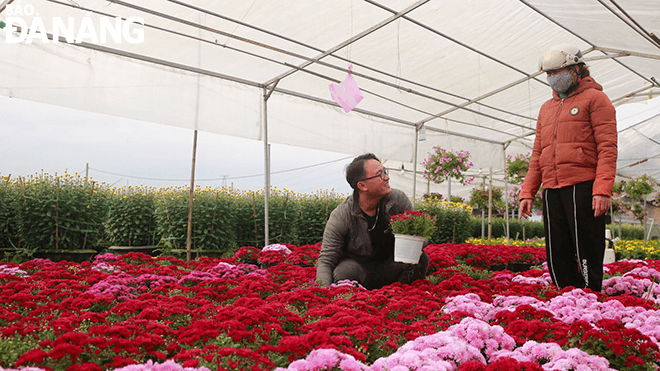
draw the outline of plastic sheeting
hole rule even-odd
[[[544,76],[536,74],[538,59],[547,48],[558,43],[573,43],[583,50],[593,75],[616,105],[648,99],[660,92],[650,77],[660,75],[660,46],[648,33],[660,34],[660,8],[655,0],[463,0],[354,0],[285,2],[268,0],[168,0],[100,1],[4,0],[0,20],[7,21],[11,11],[31,5],[35,14],[22,16],[29,28],[37,17],[43,21],[47,33],[51,33],[54,19],[72,17],[79,28],[84,17],[91,18],[98,31],[102,18],[143,17],[145,26],[133,25],[130,31],[144,30],[144,43],[109,41],[101,45],[88,40],[80,44],[28,42],[9,43],[5,30],[0,30],[0,94],[57,105],[246,138],[263,139],[264,125],[260,118],[260,100],[271,91],[267,103],[268,141],[351,154],[373,152],[392,163],[409,164],[414,160],[415,127],[425,123],[427,141],[419,142],[418,159],[420,163],[435,144],[447,149],[471,151],[475,169],[503,169],[505,155],[529,152],[533,138],[538,109],[551,93]],[[657,119],[622,133],[619,144],[624,154],[631,145],[639,152],[626,157],[658,159],[658,146],[641,146],[660,139],[652,130]],[[364,97],[354,110],[346,114],[330,97],[329,84],[343,81],[352,62],[354,77]],[[652,168],[652,159],[642,165],[618,164],[628,174]]]

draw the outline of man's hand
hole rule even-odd
[[[598,217],[602,215],[609,209],[610,205],[610,198],[606,196],[599,195],[595,195],[592,199],[592,208],[594,211],[594,217]]]
[[[533,200],[531,199],[522,199],[520,203],[520,208],[519,215],[520,219],[530,217],[532,214],[532,208]]]

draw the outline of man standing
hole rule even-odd
[[[416,279],[423,279],[427,271],[429,260],[427,253],[423,253],[417,265],[411,265],[394,261],[394,236],[389,225],[391,216],[414,209],[404,192],[390,189],[388,172],[374,154],[368,153],[357,157],[346,167],[346,180],[355,192],[332,212],[325,228],[322,247],[317,264],[317,280],[324,286],[344,280],[356,281],[368,289],[376,289],[395,282],[410,283]]]

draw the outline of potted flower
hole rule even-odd
[[[435,218],[429,214],[417,211],[408,210],[403,213],[392,216],[390,222],[391,227],[395,237],[395,249],[394,260],[400,262],[412,264],[417,264],[422,251],[424,244],[430,241],[437,229],[435,222]]]
[[[515,210],[519,208],[520,204],[519,196],[522,190],[522,184],[512,184],[511,188],[509,189],[508,194],[509,199],[508,201],[511,208]],[[537,210],[541,210],[543,206],[543,202],[542,195],[543,189],[541,186],[537,191],[533,201],[533,209]]]
[[[469,151],[450,152],[438,146],[433,146],[434,152],[429,154],[431,156],[427,158],[421,163],[424,167],[424,174],[425,178],[439,184],[451,178],[457,179],[466,185],[473,181],[474,178],[465,178],[463,173],[474,165],[469,159]]]
[[[471,207],[481,210],[488,210],[489,200],[489,190],[487,189],[474,188],[471,192],[469,204]],[[502,198],[503,194],[501,189],[494,187],[496,188],[492,188],[492,203],[494,207],[502,206],[503,203]]]
[[[443,197],[440,193],[428,193],[423,195],[423,199],[429,201],[442,201]]]
[[[645,174],[640,177],[632,177],[632,179],[623,185],[623,189],[627,196],[633,200],[644,200],[645,196],[653,192],[653,184],[650,180],[646,174]]]
[[[617,210],[618,212],[627,211],[644,227],[645,221],[648,216],[646,209],[647,196],[652,193],[654,189],[654,185],[646,174],[639,177],[633,177],[627,182],[623,181],[615,183],[613,191],[613,210]],[[652,204],[656,202],[652,201]]]
[[[531,158],[531,152],[526,154],[519,154],[515,156],[507,156],[506,174],[506,178],[512,183],[517,184],[522,183],[528,171]]]

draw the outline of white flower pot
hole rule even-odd
[[[400,234],[394,234],[395,238],[394,261],[412,264],[417,264],[422,253],[422,248],[426,239],[423,237]]]
[[[616,260],[615,250],[607,248],[605,251],[604,257],[603,264],[607,264],[614,263]]]

